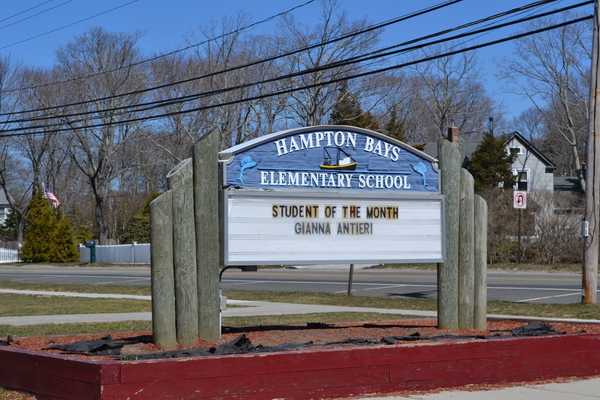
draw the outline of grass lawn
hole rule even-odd
[[[42,295],[0,294],[0,316],[48,315],[123,312],[151,312],[151,302],[146,300],[78,298]],[[263,301],[306,304],[435,311],[437,307],[437,299],[417,299],[413,298],[364,296],[328,293],[252,291],[227,290],[223,292],[228,299]],[[547,317],[552,318],[571,318],[600,320],[600,304],[546,304],[499,302],[488,302],[488,314]],[[0,338],[8,335],[21,336],[151,330],[150,321],[128,321],[130,322],[106,323],[56,324],[25,326],[0,325]],[[223,325],[230,326],[284,324],[314,322],[369,321],[403,318],[399,315],[367,313],[320,313],[315,314],[239,317],[223,318]],[[80,292],[94,292],[122,294],[150,295],[150,287],[67,285],[5,281],[0,281],[0,288],[31,290]]]

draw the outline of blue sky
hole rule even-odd
[[[218,20],[224,16],[234,16],[242,10],[250,14],[255,22],[259,21],[307,2],[308,0],[224,0],[217,1],[189,0],[27,0],[12,1],[4,0],[0,17],[0,54],[10,54],[15,61],[20,61],[30,66],[49,67],[54,63],[54,51],[93,26],[101,26],[110,31],[122,32],[146,31],[145,35],[138,44],[148,55],[172,50],[187,46],[184,37],[210,19]],[[386,29],[382,39],[382,45],[392,45],[397,43],[528,4],[535,0],[465,0],[446,8]],[[351,18],[361,18],[365,16],[377,23],[444,2],[443,0],[339,0],[340,8],[349,12]],[[494,76],[494,58],[499,59],[512,53],[512,45],[508,43],[487,48],[479,51],[479,58],[485,70],[489,91],[504,101],[513,115],[530,105],[513,96],[508,96],[498,93],[499,87]],[[320,8],[318,0],[294,11],[298,20],[306,24],[317,23]],[[514,33],[518,28],[509,28],[498,32],[477,38],[475,42],[484,42]],[[273,32],[277,27],[277,23],[272,21],[258,26],[252,32]],[[563,0],[544,6],[544,11],[580,2],[575,0]],[[592,5],[581,8],[581,12],[593,13]]]

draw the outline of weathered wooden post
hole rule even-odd
[[[480,330],[487,330],[487,235],[488,209],[486,201],[480,195],[475,195],[474,202],[474,229],[475,233],[474,244],[474,286],[475,290],[474,295],[474,315],[473,328]]]
[[[211,341],[220,338],[221,333],[220,318],[219,256],[219,206],[218,193],[219,189],[218,180],[218,132],[214,131],[198,141],[193,148],[193,163],[194,177],[193,181],[194,197],[194,215],[196,238],[196,259],[198,303],[198,333],[200,338]]]
[[[154,345],[169,351],[177,348],[176,332],[174,276],[173,263],[172,191],[167,191],[150,203],[151,239],[151,277],[152,299],[152,324]]]
[[[459,194],[460,174],[460,154],[457,147],[444,139],[439,139],[438,146],[441,194],[445,195],[446,255],[446,263],[438,263],[438,326],[443,329],[452,330],[458,329],[458,267],[459,253],[458,249],[459,231],[459,210],[460,198]]]
[[[189,347],[195,345],[198,340],[198,309],[195,232],[194,219],[193,175],[192,160],[187,158],[171,170],[167,177],[172,196],[173,252],[175,284],[177,340],[182,347]]]
[[[460,175],[459,243],[458,290],[458,323],[459,329],[473,329],[474,307],[474,223],[473,212],[474,190],[474,181],[472,175],[466,170],[461,168]]]

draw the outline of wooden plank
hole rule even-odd
[[[175,281],[176,331],[177,340],[182,347],[190,347],[198,343],[198,305],[195,242],[193,180],[192,159],[186,159],[171,170],[167,177],[172,194],[173,254],[173,260]]]
[[[458,249],[459,231],[459,210],[460,198],[459,194],[460,176],[460,154],[457,147],[444,139],[439,139],[438,144],[440,179],[440,189],[445,198],[445,217],[446,233],[445,237],[446,247],[446,262],[438,264],[438,324],[440,328],[450,330],[458,330],[458,267],[459,253]]]
[[[194,178],[193,183],[195,204],[194,213],[196,240],[197,267],[198,317],[198,333],[200,338],[209,341],[213,341],[219,338],[221,334],[220,313],[220,298],[219,265],[220,260],[219,229],[218,140],[218,131],[215,130],[197,142],[193,148],[193,160]]]
[[[177,348],[176,328],[175,283],[173,257],[172,191],[167,191],[150,203],[151,239],[151,279],[152,301],[152,318],[153,340],[155,345],[162,349],[173,350]]]
[[[480,195],[475,195],[474,200],[474,230],[475,234],[474,241],[474,309],[473,328],[480,330],[487,330],[487,245],[488,209],[486,201]]]
[[[18,349],[6,348],[2,347],[0,350],[0,365],[5,366],[10,366],[10,370],[18,374],[32,374],[45,375],[69,379],[97,384],[108,384],[118,382],[118,377],[120,373],[120,363],[93,360],[95,361],[70,356],[56,355]]]
[[[247,375],[241,375],[234,378],[228,377],[209,378],[193,380],[174,380],[166,382],[156,382],[152,385],[133,384],[129,385],[121,385],[120,396],[124,398],[149,399],[165,398],[167,394],[177,393],[178,398],[219,398],[225,394],[231,396],[245,396],[259,393],[266,398],[270,398],[269,393],[284,393],[333,388],[382,384],[389,384],[389,370],[388,366],[361,368],[342,368],[338,368],[325,371],[299,371],[284,373],[265,374],[257,369],[247,371]],[[142,385],[144,390],[140,391]]]
[[[471,359],[424,363],[415,362],[408,364],[391,366],[390,374],[392,382],[437,379],[456,379],[465,376],[473,378],[479,376],[507,375],[518,374],[530,371],[558,371],[568,367],[577,367],[580,363],[581,357],[579,353],[561,353],[550,358],[545,354],[532,355],[527,357],[521,357],[516,355],[508,357],[492,357],[474,360]]]
[[[473,213],[474,205],[474,180],[471,174],[466,170],[461,168],[460,185],[459,247],[458,288],[458,323],[459,329],[473,329],[474,307],[474,217]]]
[[[87,382],[83,382],[71,379],[63,378],[51,375],[40,374],[32,372],[26,373],[22,372],[17,374],[10,368],[0,368],[0,386],[15,389],[23,390],[35,393],[40,393],[57,398],[75,400],[88,400],[101,399],[100,385]]]

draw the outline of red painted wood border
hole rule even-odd
[[[396,391],[455,387],[468,384],[485,383],[489,384],[547,379],[561,377],[594,375],[600,373],[600,334],[572,334],[568,335],[526,338],[492,339],[479,341],[427,342],[402,346],[354,347],[292,352],[119,362],[90,360],[0,347],[0,386],[24,390],[39,394],[39,398],[100,400],[177,398],[214,399],[242,399],[253,400],[279,398],[298,399],[355,395]]]

